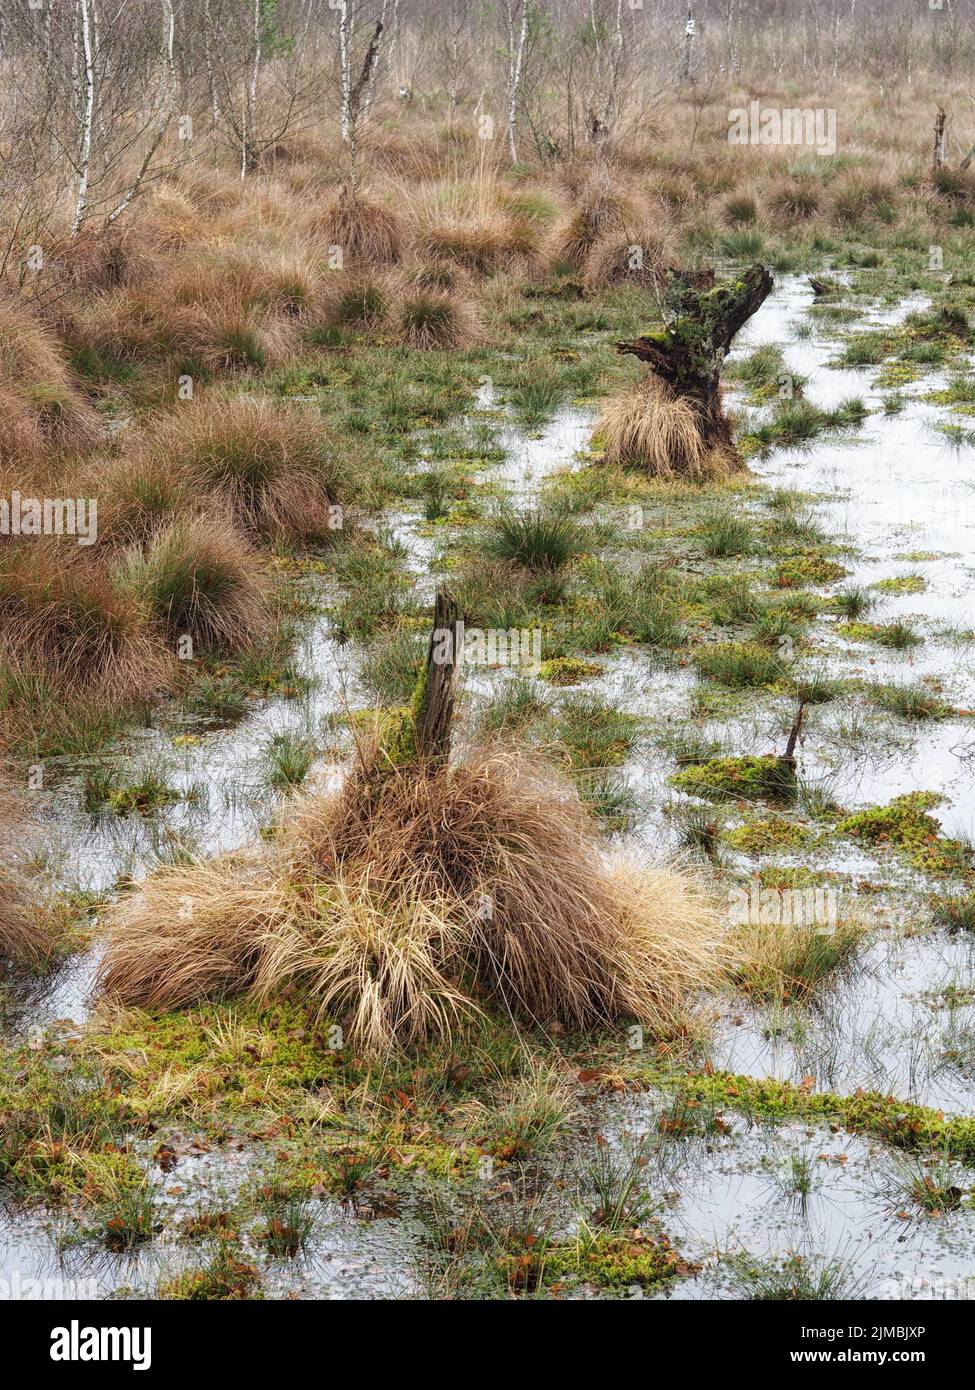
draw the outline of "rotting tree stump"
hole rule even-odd
[[[721,406],[720,373],[735,335],[760,307],[773,288],[773,276],[763,265],[755,264],[735,281],[716,283],[714,270],[690,271],[667,269],[661,301],[662,329],[631,341],[616,343],[619,352],[636,356],[679,397],[688,401],[696,411],[704,444],[740,466],[741,462],[732,438],[731,426]]]
[[[417,678],[409,706],[390,712],[385,728],[381,729],[376,759],[363,758],[362,769],[368,780],[393,770],[414,775],[446,766],[450,758],[454,713],[464,637],[463,615],[455,599],[444,587],[436,591],[433,615],[433,625],[428,644],[426,661]]]

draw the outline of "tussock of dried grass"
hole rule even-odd
[[[104,988],[127,1003],[163,1010],[178,1008],[201,999],[245,992],[254,983],[263,942],[274,937],[275,929],[288,918],[288,900],[269,863],[260,858],[246,859],[238,855],[190,866],[167,867],[155,873],[138,894],[123,901],[111,923],[102,974]]]
[[[686,1021],[689,995],[718,981],[722,968],[722,928],[704,893],[672,871],[645,871],[606,862],[594,826],[572,787],[510,753],[490,749],[446,770],[354,775],[336,797],[307,796],[296,804],[269,859],[257,871],[234,860],[156,875],[118,909],[104,959],[102,985],[124,1003],[151,1008],[170,1008],[205,995],[246,993],[264,1000],[286,987],[297,987],[344,1021],[354,1044],[376,1051],[449,1034],[460,1019],[490,1000],[522,1020],[584,1028],[623,1018],[640,1020],[659,1033],[671,1033]],[[199,900],[188,929],[177,920],[176,908]]]
[[[29,969],[38,969],[50,959],[54,946],[54,942],[42,919],[28,904],[25,888],[17,876],[0,865],[0,960],[11,962],[14,966]]]
[[[117,587],[103,569],[76,547],[68,549],[52,539],[33,538],[28,542],[6,544],[0,552],[0,659],[41,675],[47,685],[75,696],[124,701],[149,699],[168,684],[170,661],[151,639],[140,603]]]
[[[343,187],[326,210],[313,216],[308,229],[328,245],[340,246],[345,265],[375,268],[396,263],[400,258],[403,247],[403,233],[399,217],[383,203],[360,194],[353,196]]]
[[[76,389],[53,334],[26,306],[0,295],[0,462],[21,462],[27,458],[41,456],[50,448],[81,449],[91,445],[100,434],[96,415]]]
[[[674,243],[666,230],[655,225],[646,225],[636,229],[632,235],[616,230],[602,236],[594,245],[586,258],[583,273],[583,284],[588,294],[610,284],[634,284],[646,287],[655,285],[664,267],[675,259]]]
[[[240,396],[223,401],[199,400],[161,418],[136,455],[147,479],[166,475],[183,479],[199,497],[208,497],[254,540],[265,545],[279,539],[311,539],[325,537],[330,529],[329,507],[337,500],[345,477],[345,465],[327,439],[319,413],[265,399]],[[132,497],[132,479],[127,494]]]
[[[739,465],[733,455],[707,446],[702,434],[698,416],[693,406],[653,375],[648,375],[605,404],[596,424],[594,437],[603,447],[607,461],[616,465],[640,467],[657,477],[678,477],[698,481],[727,476]]]
[[[108,231],[83,230],[78,236],[54,247],[50,265],[64,289],[79,289],[87,294],[110,291],[121,287],[142,284],[158,273],[161,265],[158,246],[150,235],[137,224],[130,222]]]
[[[469,300],[457,293],[434,289],[407,288],[400,297],[396,312],[396,325],[399,336],[406,345],[419,350],[448,350],[471,344],[479,338],[480,332],[477,320]]]
[[[199,504],[199,494],[194,490],[193,479],[173,465],[171,459],[161,453],[132,449],[106,460],[100,460],[86,479],[86,486],[99,497],[99,539],[102,544],[114,546],[144,545],[162,527],[181,517],[192,513]]]
[[[184,634],[191,634],[198,649],[234,650],[249,646],[269,636],[271,625],[268,584],[257,555],[225,518],[212,515],[183,518],[158,533],[144,551],[134,547],[122,560],[119,578],[124,587],[136,594],[173,641]]]
[[[146,207],[141,213],[138,224],[141,233],[151,239],[156,246],[170,250],[177,249],[202,235],[203,223],[199,212],[186,192],[171,184],[161,183],[150,191]]]
[[[489,276],[503,269],[531,277],[545,265],[544,239],[539,230],[527,221],[508,217],[493,206],[480,212],[440,220],[430,219],[419,229],[415,245],[418,253],[432,260],[454,264],[478,276]]]
[[[629,237],[630,232],[645,225],[646,213],[639,200],[615,184],[610,174],[604,171],[587,177],[576,195],[575,207],[559,237],[557,254],[559,258],[582,268],[596,244],[607,236]]]

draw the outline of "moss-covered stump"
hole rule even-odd
[[[616,344],[619,352],[633,355],[645,363],[675,405],[690,407],[704,452],[710,461],[707,471],[715,475],[745,467],[733,440],[731,426],[721,404],[720,375],[734,336],[759,308],[773,288],[773,277],[765,267],[757,263],[736,280],[717,283],[712,269],[695,272],[670,269],[666,273],[661,305],[662,326],[636,339]]]

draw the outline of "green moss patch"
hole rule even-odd
[[[693,1273],[693,1267],[676,1252],[665,1233],[651,1234],[638,1231],[625,1235],[598,1233],[570,1244],[549,1246],[544,1253],[543,1279],[549,1283],[566,1280],[584,1283],[611,1290],[625,1290],[637,1286],[644,1290],[662,1287],[677,1277]]]
[[[870,587],[880,592],[898,594],[915,594],[923,592],[927,589],[927,580],[919,574],[908,574],[875,581]]]
[[[794,799],[796,790],[794,773],[781,759],[773,755],[718,758],[688,766],[670,778],[671,785],[691,794],[715,800],[740,799],[755,801],[790,802]]]
[[[778,817],[773,819],[753,821],[724,832],[723,838],[731,847],[754,854],[759,854],[808,846],[815,838],[814,832],[803,826]]]
[[[830,584],[846,576],[850,572],[836,561],[818,553],[814,552],[794,556],[783,561],[776,570],[773,581],[776,587],[788,589]]]
[[[914,792],[894,798],[887,806],[870,808],[846,817],[837,824],[837,831],[876,846],[890,846],[907,858],[913,866],[929,873],[950,874],[970,871],[971,865],[971,851],[960,842],[944,836],[937,820],[927,813],[944,799],[934,792]]]
[[[563,687],[576,685],[599,676],[603,671],[603,667],[597,663],[571,657],[558,657],[542,662],[539,668],[539,677],[555,686]]]
[[[912,1150],[937,1150],[967,1164],[975,1160],[975,1119],[968,1117],[946,1119],[942,1112],[875,1092],[860,1091],[849,1097],[776,1080],[717,1072],[712,1074],[690,1073],[676,1083],[681,1096],[697,1105],[726,1106],[750,1116],[778,1123],[796,1117],[833,1121],[852,1133],[871,1135],[897,1148]]]

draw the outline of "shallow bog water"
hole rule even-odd
[[[903,388],[909,401],[898,415],[884,416],[869,372],[830,368],[840,342],[820,323],[810,338],[797,338],[794,327],[813,298],[806,282],[787,278],[743,332],[735,352],[778,343],[815,403],[831,407],[853,393],[864,397],[872,410],[862,431],[841,442],[819,441],[806,450],[780,450],[751,466],[763,481],[813,494],[822,529],[851,542],[850,582],[865,584],[909,573],[925,577],[924,592],[886,596],[878,620],[911,619],[926,641],[907,655],[845,641],[830,623],[819,624],[812,666],[886,682],[938,677],[953,705],[975,709],[975,644],[957,638],[970,627],[975,545],[975,450],[951,448],[932,426],[948,412],[918,399],[938,378]],[[800,1249],[848,1260],[872,1296],[920,1296],[925,1283],[962,1278],[975,1262],[973,1214],[965,1208],[937,1220],[897,1215],[897,1177],[889,1151],[871,1142],[795,1124],[753,1131],[737,1120],[714,1142],[680,1141],[649,1167],[645,1180],[661,1201],[664,1225],[704,1268],[668,1297],[739,1296],[720,1252],[738,1249],[762,1258]],[[943,1009],[931,1001],[949,986],[963,992],[975,983],[970,943],[939,933],[904,933],[915,910],[907,881],[861,970],[826,991],[819,1010],[720,1009],[710,1057],[717,1068],[796,1080],[812,1074],[819,1089],[877,1089],[960,1114],[975,1114],[975,1047],[958,1062],[957,1034],[975,1031],[975,1004]],[[68,777],[38,804],[39,818],[59,881],[104,893],[123,875],[141,876],[179,839],[208,855],[248,842],[268,819],[275,803],[260,772],[260,752],[277,731],[301,728],[330,748],[314,774],[327,784],[341,775],[341,738],[333,728],[336,717],[370,702],[358,682],[362,649],[337,642],[325,617],[306,628],[297,656],[298,669],[311,683],[307,698],[262,700],[234,727],[187,729],[193,739],[174,745],[171,727],[144,730],[127,749],[133,764],[164,762],[170,782],[189,796],[153,820],[86,815],[80,804],[80,777]],[[800,754],[801,771],[851,810],[912,790],[938,790],[947,800],[936,812],[949,835],[975,829],[975,724],[963,717],[909,727],[852,699],[813,710]],[[382,1298],[415,1290],[416,1226],[407,1215],[362,1222],[336,1204],[322,1202],[308,1259],[267,1268],[267,1291],[317,1297]],[[60,1252],[55,1218],[10,1207],[0,1232],[0,1269],[47,1277],[96,1277],[100,1296],[119,1288],[148,1289],[188,1259],[185,1250],[156,1241],[134,1264],[95,1257],[83,1247]],[[592,413],[572,406],[530,437],[505,427],[506,460],[490,474],[518,504],[532,503],[549,473],[574,466],[591,430]],[[588,688],[659,727],[688,719],[693,672],[662,668],[637,649],[602,658],[603,675]],[[671,760],[646,740],[625,769],[640,808],[619,844],[652,860],[673,846]],[[72,960],[52,981],[24,999],[14,1024],[23,1032],[60,1018],[84,1019],[97,951]],[[715,727],[742,753],[779,748],[792,715],[788,702],[771,698]],[[422,596],[432,593],[438,551],[412,508],[386,518],[393,536],[405,544]],[[249,1160],[211,1157],[184,1171],[191,1192],[245,1179]],[[654,1128],[656,1097],[618,1104],[606,1121],[607,1133]],[[809,1159],[816,1181],[800,1211],[785,1197],[779,1177],[797,1151]],[[846,842],[816,862],[862,878],[882,867],[873,857]],[[469,691],[487,695],[507,672],[472,673]],[[871,315],[874,322],[895,322],[919,300]],[[856,717],[863,724],[859,743],[843,727]]]

